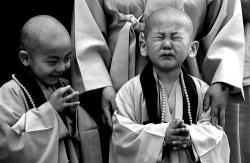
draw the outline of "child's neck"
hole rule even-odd
[[[163,71],[159,69],[154,67],[154,69],[157,75],[159,80],[165,85],[168,85],[173,83],[178,80],[181,69],[176,69],[169,71]]]

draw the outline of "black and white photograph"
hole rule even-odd
[[[1,36],[0,93],[0,163],[250,163],[250,4],[250,0],[20,0],[18,1],[8,1],[1,5]]]

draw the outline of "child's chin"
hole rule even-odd
[[[54,80],[47,81],[46,84],[49,85],[54,85],[60,80],[58,79],[52,79]]]

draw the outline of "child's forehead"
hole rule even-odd
[[[188,33],[192,35],[192,31],[193,29],[192,24],[185,16],[181,15],[178,16],[174,15],[167,15],[159,14],[157,17],[157,14],[155,18],[150,20],[150,28],[149,26],[151,32],[169,32],[186,33],[184,34]]]
[[[152,12],[147,16],[146,14],[145,30],[146,32],[153,28],[166,28],[185,29],[192,34],[193,30],[193,26],[192,21],[188,15],[184,12],[178,9],[177,9],[170,7],[165,7]]]
[[[56,44],[53,42],[49,43],[43,43],[36,47],[37,48],[34,52],[34,57],[43,58],[63,58],[69,54],[71,54],[71,45],[69,41],[69,43],[65,43],[61,42],[61,44]]]
[[[186,27],[187,29],[187,24],[184,23],[184,21],[180,21],[176,19],[164,19],[164,21],[153,21],[155,22],[151,24],[151,31],[157,31],[162,32],[166,31],[173,32],[187,32]]]

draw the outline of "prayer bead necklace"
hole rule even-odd
[[[24,85],[16,78],[14,74],[13,73],[12,77],[14,81],[18,84],[18,86],[22,88],[24,92],[28,97],[30,102],[31,102],[33,108],[36,108],[35,104],[31,96],[28,91],[25,87],[26,86],[22,86]]]
[[[192,121],[191,106],[189,98],[186,87],[183,75],[183,73],[181,70],[180,75],[181,83],[184,93],[187,104],[188,111],[188,115],[190,123],[191,124],[193,124]],[[162,98],[161,114],[161,123],[165,123],[165,118],[166,102],[166,95],[165,88],[162,82],[159,79],[160,88],[161,86]]]

